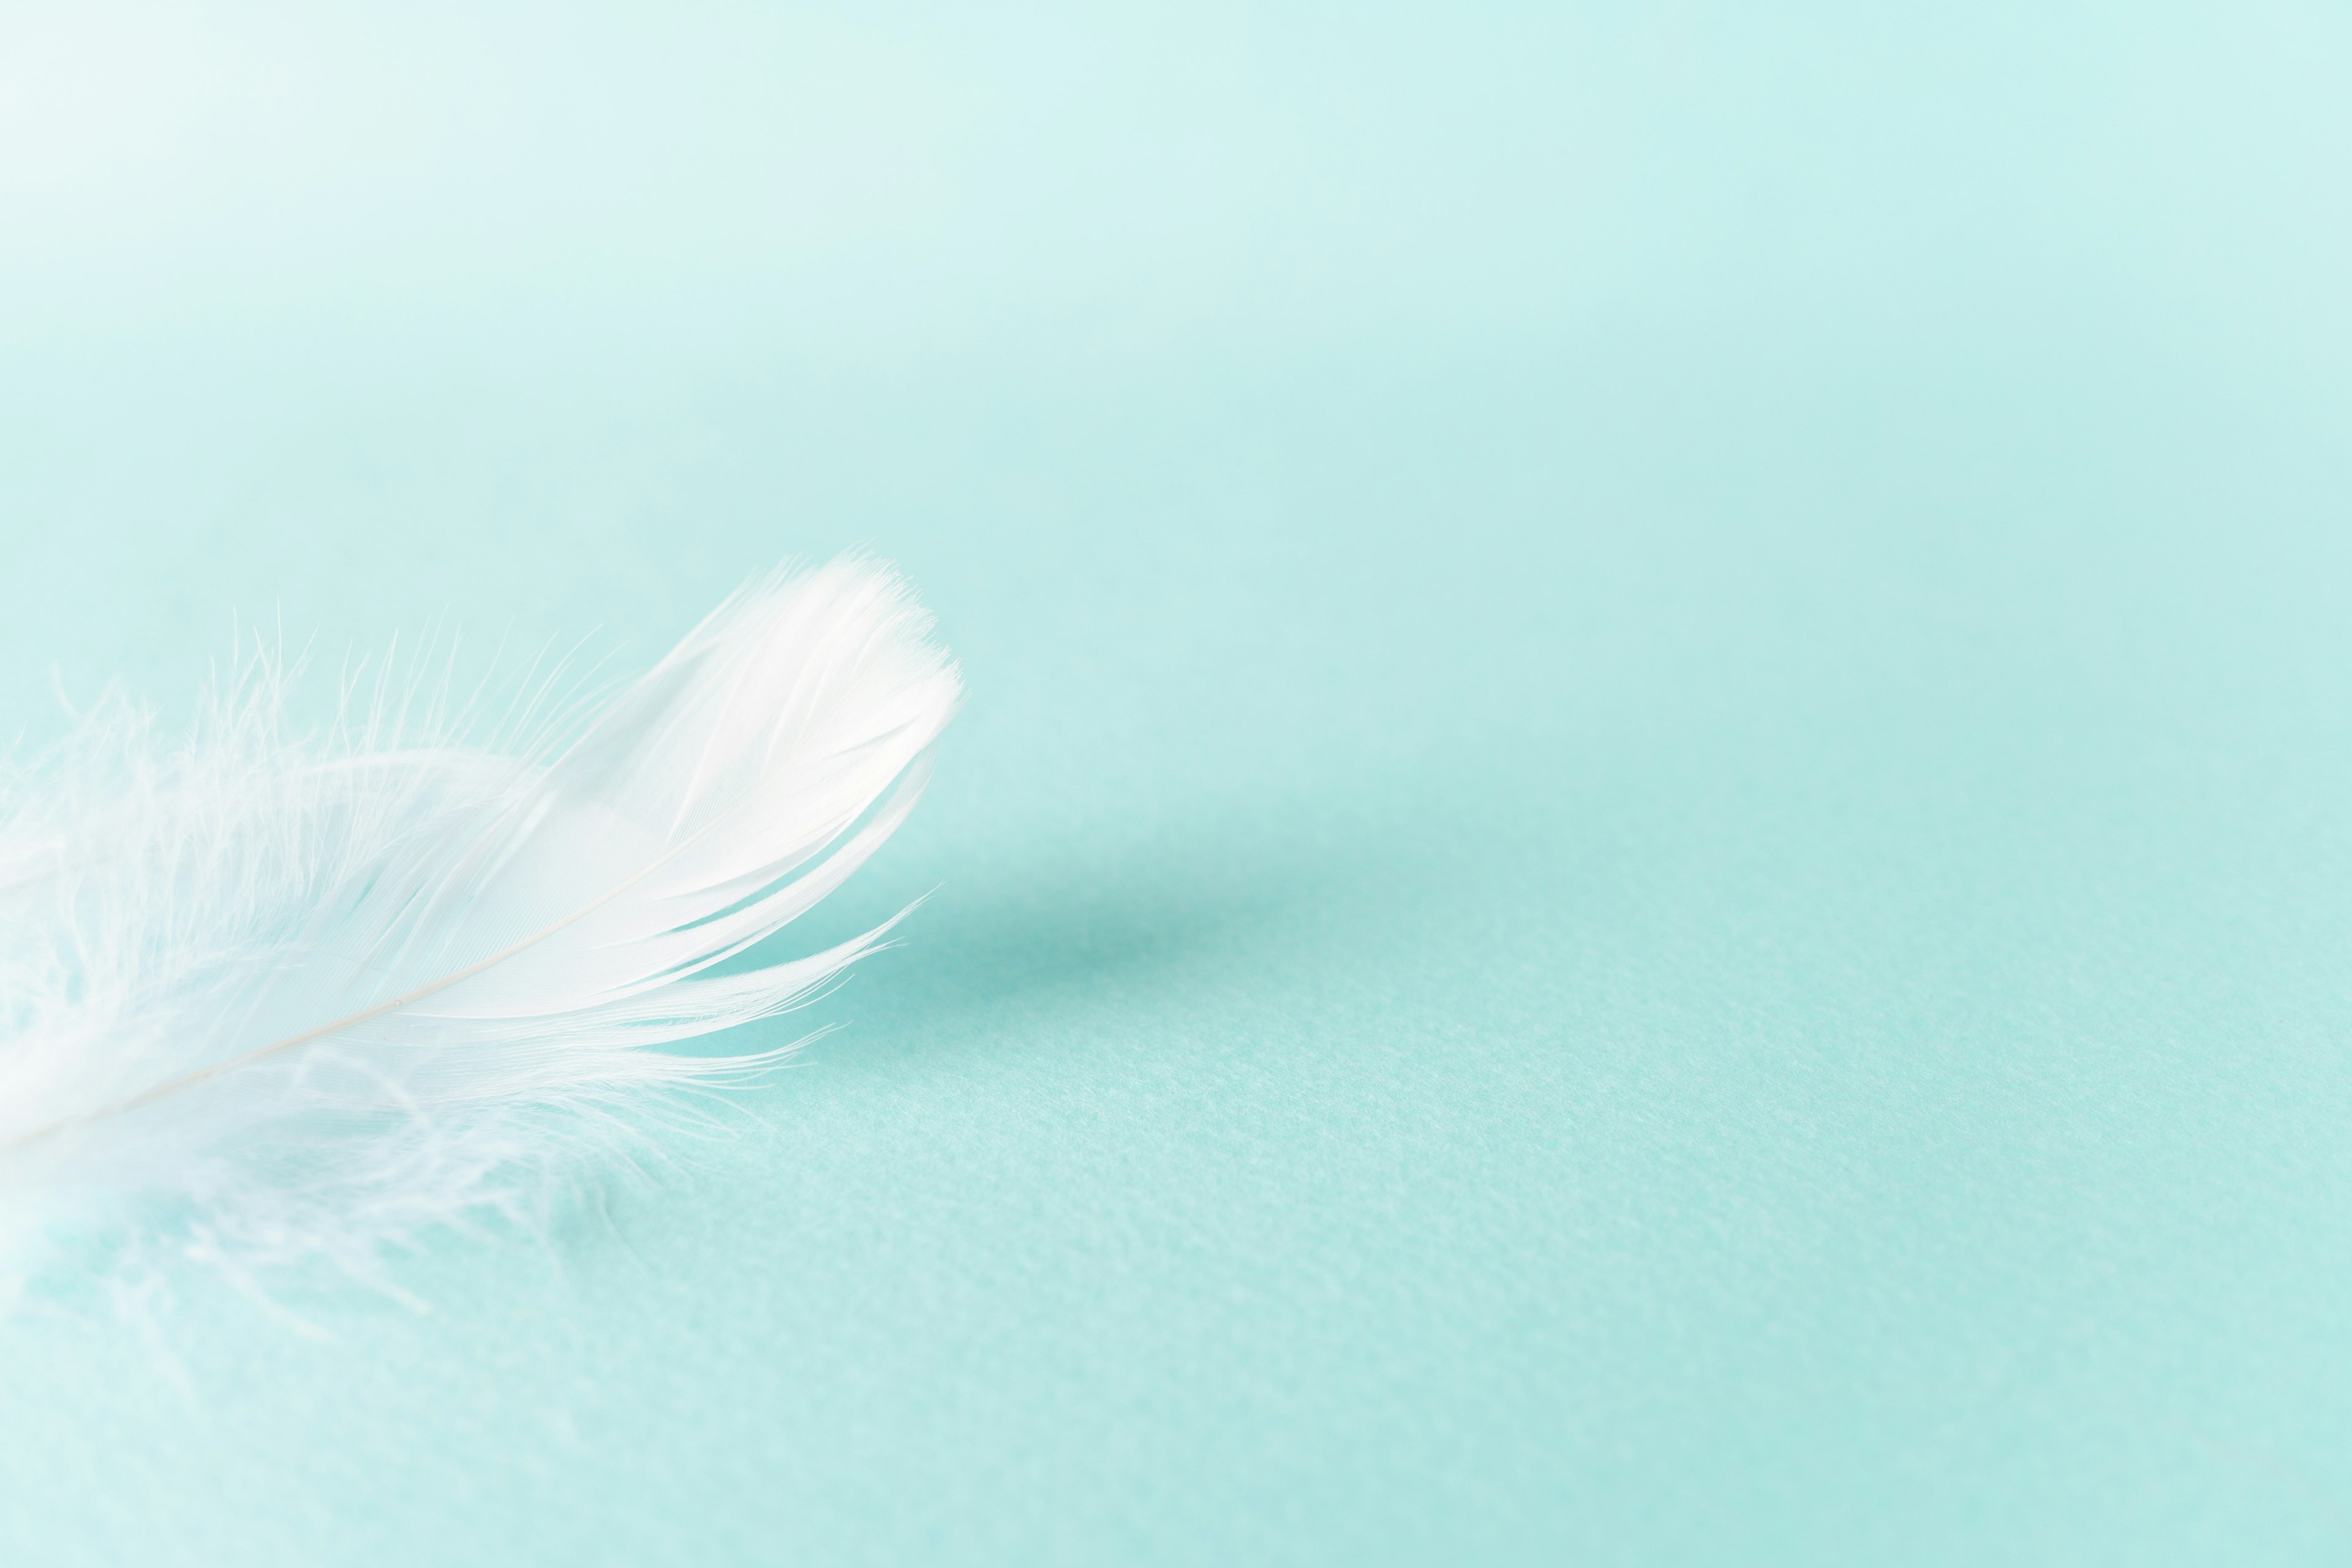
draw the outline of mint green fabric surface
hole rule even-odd
[[[972,694],[915,820],[806,930],[814,943],[937,894],[840,994],[741,1044],[835,1026],[731,1123],[538,1239],[440,1239],[398,1267],[427,1312],[361,1293],[286,1302],[312,1331],[193,1275],[144,1336],[100,1313],[32,1311],[0,1328],[0,1563],[35,1564],[2327,1563],[2352,1553],[2352,23],[2339,5],[1624,8],[683,9],[11,11],[0,47],[0,731],[36,745],[110,678],[182,710],[243,617],[340,662],[437,625],[473,651],[572,644],[637,667],[752,572],[860,544],[900,563],[935,608]]]

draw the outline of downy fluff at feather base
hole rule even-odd
[[[960,701],[960,679],[909,593],[887,568],[851,559],[745,588],[614,700],[552,761],[501,756],[417,734],[383,710],[316,737],[289,727],[274,670],[252,666],[214,698],[186,740],[168,742],[127,702],[103,702],[57,751],[0,784],[0,1299],[59,1264],[122,1274],[190,1258],[247,1283],[282,1265],[323,1262],[387,1288],[385,1252],[436,1227],[530,1218],[681,1089],[740,1084],[787,1052],[689,1056],[660,1047],[787,1010],[870,950],[889,927],[793,962],[717,971],[803,912],[853,872],[905,818],[929,778],[934,744]]]

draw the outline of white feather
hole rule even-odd
[[[619,697],[551,764],[409,741],[382,713],[341,742],[289,734],[269,672],[232,686],[183,744],[163,746],[128,704],[104,703],[57,754],[10,782],[0,802],[0,1297],[78,1247],[103,1270],[183,1251],[246,1279],[276,1265],[320,1258],[380,1283],[383,1251],[436,1226],[530,1215],[665,1089],[739,1082],[784,1052],[711,1058],[655,1048],[792,1007],[874,945],[887,926],[825,952],[738,973],[711,973],[809,909],[864,861],[914,805],[961,689],[921,611],[887,569],[843,562],[745,589]]]

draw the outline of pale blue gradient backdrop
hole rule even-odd
[[[2324,1563],[2352,1553],[2352,18],[2337,5],[2157,7],[26,7],[0,8],[0,730],[36,743],[110,677],[182,707],[241,615],[341,658],[437,624],[483,647],[575,639],[643,663],[749,573],[858,543],[901,562],[934,604],[972,688],[927,805],[813,937],[940,890],[890,952],[806,1020],[840,1025],[719,1139],[540,1245],[438,1244],[402,1268],[430,1314],[369,1299],[306,1302],[322,1342],[198,1284],[159,1326],[181,1373],[109,1321],[37,1317],[0,1330],[0,1559],[12,1563]]]

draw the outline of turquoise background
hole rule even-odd
[[[972,690],[927,804],[811,938],[938,896],[816,1018],[839,1026],[719,1138],[541,1245],[437,1242],[402,1268],[430,1314],[371,1299],[306,1301],[318,1342],[196,1280],[157,1328],[181,1373],[112,1321],[37,1315],[0,1329],[0,1558],[13,1563],[2326,1563],[2352,1554],[2352,18],[2340,5],[2210,5],[943,8],[37,6],[0,10],[0,731],[38,741],[109,678],[183,708],[242,615],[340,658],[438,623],[483,647],[578,638],[640,665],[751,573],[861,542],[901,563],[935,606]]]

